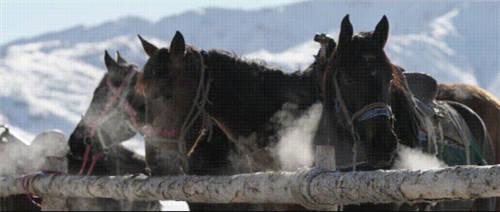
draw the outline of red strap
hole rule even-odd
[[[108,102],[105,107],[105,110],[101,112],[100,117],[104,116],[107,112],[108,113],[111,108],[111,107],[122,95],[124,89],[130,79],[130,78],[134,72],[135,71],[130,71],[132,72],[128,73],[125,79],[120,85],[118,88],[114,86],[110,79],[108,78],[106,82],[108,86],[113,92],[114,94]],[[89,123],[92,127],[90,134],[91,139],[95,134],[98,128],[102,125],[103,121],[94,121],[94,123]]]
[[[36,202],[33,198],[37,198],[35,199],[41,198],[29,192],[29,186],[31,177],[32,179],[36,174],[31,174],[27,175],[23,175],[22,179],[21,177],[21,182],[24,190],[27,197],[32,203],[38,207],[42,208],[42,205]],[[43,170],[42,169],[41,173],[58,174],[64,174],[66,175],[68,173],[61,172],[59,171]]]
[[[110,111],[112,105],[121,97],[124,89],[134,72],[135,71],[130,71],[127,75],[125,79],[118,88],[114,86],[111,80],[107,79],[107,84],[114,93],[114,94],[110,100],[106,105],[104,111],[102,111],[100,117],[104,116],[104,115]],[[87,124],[91,125],[90,139],[91,138],[93,138],[97,132],[98,128],[102,125],[103,121],[94,121],[86,120]],[[87,144],[83,160],[81,169],[78,175],[82,175],[86,165],[88,158],[91,146]],[[87,175],[90,175],[96,162],[98,158],[99,157],[93,157],[92,163]],[[136,114],[132,113],[129,110],[129,114],[134,114],[134,115],[130,117],[133,118],[133,123],[137,124],[135,120],[135,118]]]
[[[29,192],[29,190],[30,178],[31,178],[37,174],[31,174],[29,175],[25,175],[21,178],[21,182],[24,189],[25,193],[27,197],[32,203],[40,208],[42,207],[41,204],[37,203],[33,198],[38,198],[40,197],[36,196]],[[25,182],[26,180],[26,184]],[[26,179],[27,178],[29,179]]]
[[[82,166],[79,172],[79,175],[83,175],[82,174],[85,168],[86,164],[88,160],[88,157],[90,152],[91,146],[88,144],[86,144],[86,147],[82,163]]]
[[[96,163],[99,157],[98,156],[94,156],[93,155],[91,164],[87,173],[87,175],[90,175],[91,174]]]

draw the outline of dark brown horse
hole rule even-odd
[[[348,130],[351,123],[356,123],[356,117],[361,117],[365,114],[372,114],[365,116],[385,118],[389,122],[394,115],[395,119],[394,126],[390,124],[379,123],[380,129],[371,128],[373,134],[378,134],[377,130],[383,132],[385,128],[398,134],[396,140],[411,147],[421,148],[428,153],[435,154],[449,165],[468,164],[466,163],[485,165],[482,155],[487,155],[488,150],[489,138],[485,133],[484,126],[482,122],[473,111],[458,103],[448,102],[435,102],[431,99],[433,90],[421,92],[409,86],[406,77],[399,68],[391,64],[383,51],[388,35],[388,22],[385,16],[379,23],[373,32],[360,33],[353,36],[352,26],[347,15],[342,22],[341,32],[339,36],[339,45],[329,60],[329,65],[325,74],[325,104],[332,104],[327,109],[338,115],[331,117],[346,120],[351,118],[352,122],[347,122]],[[391,158],[395,145],[390,145],[393,140],[388,137],[378,140],[378,144],[372,143],[367,145],[379,146],[380,154],[385,154],[387,159]],[[349,107],[355,107],[356,99],[369,99],[365,104],[358,104],[358,108],[364,108],[363,105],[371,109],[369,102],[375,104],[379,102],[373,111],[360,109],[363,112],[349,113]],[[338,98],[353,89],[359,93],[350,93],[351,103]],[[437,204],[441,209],[459,205],[456,201],[449,204]],[[487,209],[492,205],[490,201],[479,203],[479,208]],[[435,131],[436,127],[443,130],[437,130],[441,136],[438,140]],[[353,126],[354,130],[349,130],[355,139],[356,130]],[[416,78],[415,75],[408,75],[409,78]],[[419,92],[415,97],[412,91]],[[453,143],[459,146],[448,146]],[[471,205],[466,202],[465,207]],[[357,87],[348,87],[352,84]],[[368,151],[367,155],[374,154]],[[442,139],[447,139],[443,144]]]
[[[441,100],[446,100],[458,102],[463,104],[475,111],[481,118],[484,122],[488,131],[488,133],[492,141],[494,152],[496,156],[495,160],[495,164],[500,164],[500,113],[500,100],[492,94],[485,90],[477,86],[467,84],[451,83],[444,83],[440,84],[436,99]],[[500,199],[497,198],[496,204],[496,210],[500,212]]]
[[[466,105],[477,113],[485,123],[487,129],[493,144],[496,155],[496,164],[500,163],[500,114],[500,100],[492,94],[485,90],[477,86],[467,84],[449,83],[439,84],[439,90],[436,98],[440,100],[446,100],[455,101]]]
[[[100,156],[92,174],[107,175],[118,175],[145,172],[146,165],[143,157],[124,148],[120,143],[133,137],[138,133],[143,134],[144,118],[145,114],[144,99],[142,93],[136,93],[137,80],[141,73],[135,65],[128,63],[118,54],[118,61],[113,60],[106,52],[104,59],[107,71],[95,90],[94,95],[87,111],[70,137],[69,142],[71,149],[71,165],[72,173],[78,173],[82,166],[82,162],[85,152],[87,143],[91,146],[91,150],[87,157],[92,158],[96,155]],[[235,149],[234,144],[227,139],[224,133],[215,127],[210,135],[213,141],[207,143],[207,139],[202,139],[189,157],[189,174],[200,175],[211,175],[234,174],[234,170],[229,161],[229,156]],[[245,208],[244,204],[236,205],[188,203],[191,210],[233,210]],[[90,158],[86,166],[87,168],[92,164]],[[113,201],[109,201],[107,205],[112,205]]]
[[[142,91],[146,98],[146,123],[153,129],[154,135],[146,139],[146,157],[153,174],[166,174],[179,173],[183,171],[180,167],[184,167],[185,145],[189,146],[198,136],[197,131],[186,127],[189,120],[197,118],[202,119],[204,123],[215,122],[237,146],[239,150],[250,158],[252,171],[260,171],[272,169],[279,169],[279,165],[269,148],[276,144],[277,129],[270,120],[274,114],[281,110],[285,103],[297,105],[298,115],[319,100],[319,94],[316,88],[317,84],[310,74],[301,74],[297,73],[287,74],[280,70],[270,68],[264,65],[242,59],[225,51],[215,50],[203,51],[186,45],[182,35],[178,31],[172,40],[169,48],[159,48],[141,38],[145,51],[150,57],[144,68],[143,85]],[[198,129],[203,126],[192,126],[191,128]],[[161,156],[170,155],[170,160]],[[187,131],[194,131],[193,135]],[[190,113],[192,107],[194,112]]]
[[[389,168],[394,156],[398,141],[392,129],[394,119],[390,105],[390,94],[389,89],[392,79],[397,86],[400,78],[393,78],[395,70],[385,54],[383,50],[388,34],[388,24],[385,17],[380,21],[374,32],[367,33],[363,32],[353,36],[353,29],[347,15],[342,22],[338,45],[335,50],[330,56],[324,75],[323,91],[324,95],[322,124],[328,126],[320,129],[327,129],[327,139],[318,140],[318,145],[333,145],[335,149],[335,160],[337,168],[349,170],[358,167],[364,169]]]
[[[68,155],[68,173],[73,174],[89,174],[103,176],[112,176],[145,173],[146,164],[143,157],[125,148],[120,143],[134,136],[137,132],[132,123],[132,119],[138,120],[139,124],[144,114],[131,115],[130,110],[138,110],[141,106],[141,97],[133,95],[135,79],[138,75],[137,66],[129,64],[119,56],[118,63],[111,58],[106,51],[104,58],[107,72],[95,90],[90,106],[69,138],[70,153]],[[69,198],[68,207],[73,210],[160,210],[161,206],[158,201],[123,201],[101,198]]]
[[[260,148],[269,145],[269,119],[282,108],[283,104],[288,102],[298,105],[299,110],[304,110],[317,101],[319,96],[315,89],[316,84],[311,76],[298,73],[287,74],[280,70],[270,68],[264,65],[242,59],[230,53],[218,50],[200,51],[191,46],[186,46],[182,35],[178,31],[173,38],[170,49],[164,48],[160,49],[143,39],[143,45],[150,58],[144,68],[144,75],[143,80],[145,95],[151,102],[148,106],[151,111],[162,111],[155,113],[154,117],[147,116],[152,127],[158,130],[162,129],[166,133],[171,131],[172,137],[178,136],[199,89],[207,93],[203,112],[223,130],[230,139],[241,145],[240,137],[250,137],[253,133],[257,133],[256,146]],[[270,163],[266,160],[265,165]]]

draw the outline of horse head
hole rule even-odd
[[[96,156],[102,155],[106,151],[114,144],[128,139],[134,136],[142,125],[144,119],[142,111],[144,110],[144,100],[142,96],[137,93],[135,87],[137,79],[140,73],[136,65],[127,63],[117,51],[118,58],[116,62],[106,51],[104,59],[107,71],[95,90],[89,107],[78,124],[76,128],[70,136],[69,143],[72,154],[78,158],[81,158],[90,153],[85,154],[86,149],[91,149],[91,155]]]
[[[186,45],[182,34],[178,30],[172,40],[169,48],[158,48],[139,36],[143,45],[145,52],[149,55],[149,59],[144,67],[144,74],[141,81],[141,91],[144,95],[146,100],[146,121],[150,133],[164,137],[177,138],[187,132],[189,124],[193,122],[198,118],[197,111],[190,110],[197,106],[204,91],[201,91],[205,82],[203,58],[200,52],[191,47]]]
[[[395,69],[385,54],[384,49],[388,36],[389,24],[385,15],[372,32],[363,32],[353,35],[353,28],[348,15],[342,20],[338,45],[333,54],[329,57],[323,80],[324,103],[326,111],[330,114],[331,120],[335,122],[333,126],[338,126],[335,133],[337,137],[335,146],[338,151],[336,160],[339,167],[350,165],[349,163],[364,162],[373,167],[384,167],[391,163],[399,140],[393,132],[393,116],[390,105],[390,87],[396,81],[393,77]],[[353,157],[350,149],[355,149]],[[360,159],[365,161],[355,161]]]

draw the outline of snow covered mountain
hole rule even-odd
[[[151,22],[138,17],[126,17],[94,26],[78,26],[8,43],[0,47],[0,118],[0,123],[7,123],[30,140],[35,135],[46,130],[56,128],[68,134],[72,131],[80,117],[88,106],[93,90],[104,73],[103,53],[105,49],[110,51],[119,50],[125,58],[142,66],[146,59],[136,35],[140,34],[160,46],[167,46],[176,29],[184,34],[187,42],[201,48],[216,48],[228,50],[247,57],[261,59],[289,70],[304,68],[313,60],[312,56],[320,46],[311,40],[316,32],[328,32],[336,39],[342,17],[350,13],[355,32],[372,30],[384,13],[390,20],[390,36],[386,49],[391,60],[411,71],[428,72],[442,82],[464,82],[477,84],[496,94],[500,91],[500,28],[499,19],[500,3],[490,2],[478,2],[474,3],[429,1],[420,2],[368,1],[349,2],[339,1],[307,1],[276,8],[253,10],[236,10],[208,8],[166,17],[156,22]]]
[[[125,17],[95,26],[78,26],[25,39],[20,39],[0,46],[0,124],[8,124],[16,136],[22,137],[24,141],[31,141],[34,136],[49,129],[61,129],[67,136],[73,130],[88,106],[94,89],[105,71],[103,60],[104,50],[112,51],[117,50],[129,61],[142,66],[147,59],[135,35],[140,34],[159,46],[167,46],[175,31],[180,30],[188,43],[204,49],[213,48],[228,50],[247,57],[262,60],[290,71],[308,67],[319,46],[311,40],[316,32],[327,32],[337,39],[341,18],[350,13],[355,32],[372,30],[383,15],[387,15],[390,23],[390,35],[386,50],[392,61],[410,71],[426,72],[434,76],[441,82],[465,82],[479,85],[498,96],[500,91],[500,2],[452,2],[444,3],[440,1],[376,1],[363,0],[355,2],[337,1],[307,1],[276,8],[253,10],[235,10],[211,8],[186,12],[151,22],[139,17]],[[141,147],[140,143],[135,142],[136,149]]]

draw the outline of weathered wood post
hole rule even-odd
[[[315,151],[314,166],[316,167],[323,168],[323,169],[335,171],[336,170],[335,159],[335,148],[331,145],[315,145]]]
[[[144,178],[101,176],[74,176],[47,174],[37,175],[28,179],[30,183],[29,192],[42,197],[46,195],[93,198],[97,197],[132,200],[172,200],[209,203],[300,204],[310,209],[333,210],[336,204],[384,203],[419,202],[426,202],[438,200],[487,198],[500,196],[500,165],[493,166],[462,166],[422,171],[396,170],[361,171],[351,172],[334,172],[321,169],[306,169],[296,172],[266,172],[228,176],[196,176],[182,175]],[[0,196],[6,196],[25,193],[21,182],[22,177],[0,177]]]
[[[327,170],[335,171],[336,170],[335,159],[335,148],[331,145],[315,145],[315,149],[314,166],[320,168]],[[333,211],[338,211],[342,205],[338,204],[340,205],[332,205],[329,209]]]

